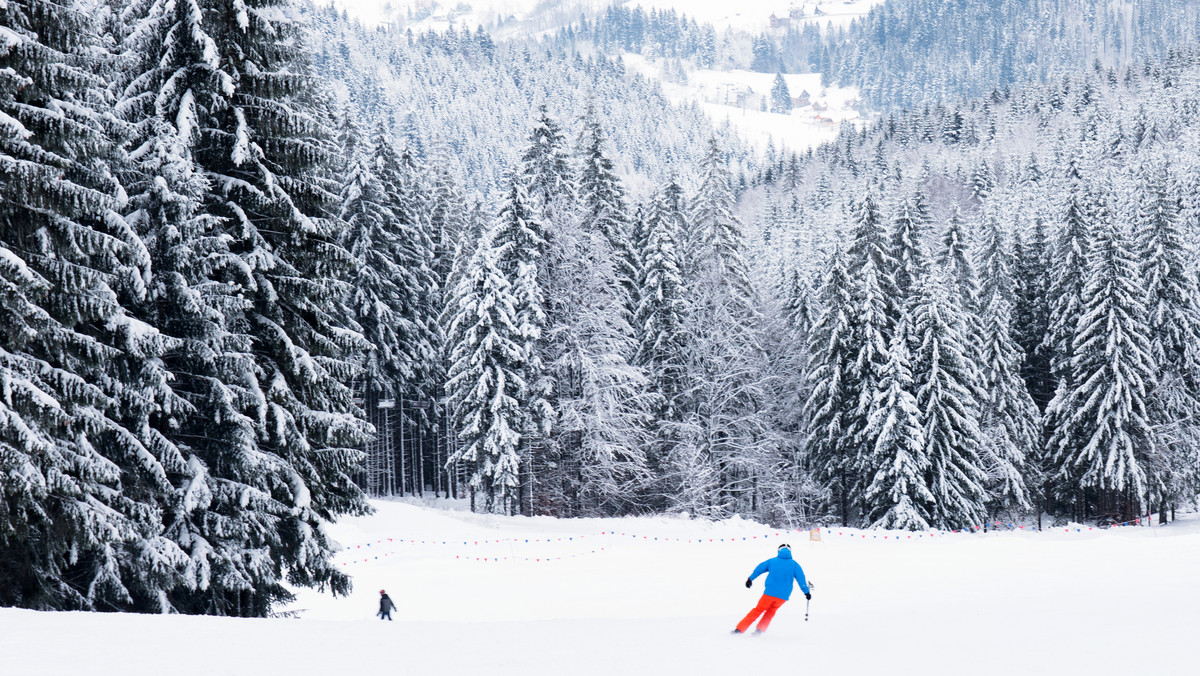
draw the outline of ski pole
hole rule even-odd
[[[805,621],[807,622],[809,618],[809,611],[810,599],[806,596],[806,608]],[[815,584],[810,580],[808,584],[810,593],[813,588],[815,588]]]

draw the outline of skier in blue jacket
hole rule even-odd
[[[753,580],[766,572],[765,592],[756,606],[738,624],[732,633],[742,635],[761,614],[762,618],[758,623],[755,633],[760,634],[768,628],[777,610],[789,599],[792,592],[793,580],[797,583],[807,599],[811,599],[810,590],[801,567],[792,557],[790,546],[782,543],[778,548],[777,556],[758,565],[746,581],[745,586],[751,589]]]

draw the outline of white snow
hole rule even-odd
[[[376,502],[377,516],[347,520],[329,529],[350,550],[338,561],[355,576],[355,592],[342,600],[305,591],[293,607],[302,618],[261,620],[0,610],[0,653],[4,674],[205,674],[335,674],[468,672],[491,674],[750,674],[799,672],[811,674],[1153,674],[1163,676],[1194,674],[1200,590],[1194,579],[1200,555],[1200,520],[1190,519],[1160,528],[938,535],[934,538],[832,529],[818,542],[737,519],[716,524],[673,518],[569,520],[488,517],[391,502]],[[786,540],[814,584],[810,621],[804,622],[804,598],[797,591],[762,637],[727,635],[762,594],[762,578],[749,591],[742,585],[748,573]],[[386,588],[398,606],[395,623],[374,618],[380,588]]]
[[[760,102],[769,98],[776,74],[739,70],[727,71],[687,68],[687,84],[670,83],[663,76],[663,61],[648,61],[644,56],[626,53],[621,56],[629,70],[661,80],[664,93],[674,104],[697,102],[717,125],[728,121],[741,137],[762,151],[772,138],[778,150],[782,146],[798,152],[835,138],[842,121],[858,122],[864,121],[857,109],[858,93],[855,88],[835,87],[821,87],[820,74],[783,74],[793,99],[799,99],[804,91],[809,94],[809,104],[795,107],[789,114],[762,112]]]

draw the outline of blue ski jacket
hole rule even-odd
[[[802,568],[793,558],[789,548],[784,548],[779,550],[776,557],[763,562],[755,568],[749,579],[753,580],[764,573],[767,573],[764,594],[787,601],[792,593],[794,579],[798,583],[801,589],[806,595],[810,592]]]

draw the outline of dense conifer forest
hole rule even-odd
[[[738,46],[676,13],[659,13],[636,35],[620,29],[638,14],[614,10],[552,36],[496,44],[482,29],[416,34],[364,28],[329,9],[302,9],[288,0],[76,2],[9,0],[0,9],[0,605],[265,617],[298,586],[347,593],[351,580],[333,564],[327,522],[370,512],[367,496],[434,495],[467,500],[475,512],[571,517],[669,513],[716,519],[739,516],[791,528],[832,522],[866,527],[965,529],[993,519],[1121,521],[1153,511],[1165,520],[1200,494],[1200,298],[1195,241],[1200,228],[1200,56],[1172,47],[1195,22],[1164,32],[1166,5],[1142,3],[1125,24],[1095,12],[1053,28],[1060,35],[1085,25],[1106,38],[1097,60],[996,42],[977,63],[979,81],[907,68],[925,39],[941,45],[946,16],[918,7],[902,16],[937,31],[913,42],[889,2],[854,30],[880,24],[879,40],[857,42],[903,81],[854,79],[879,63],[829,41],[813,57],[882,106],[907,105],[811,151],[756,154],[726,127],[713,127],[698,106],[671,106],[658,84],[626,72],[617,48],[715,65]],[[955,13],[959,26],[1036,20],[1016,2]]]

